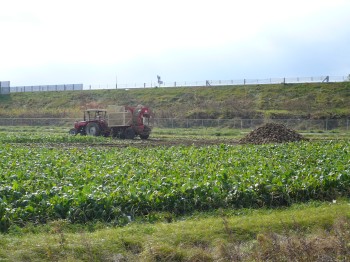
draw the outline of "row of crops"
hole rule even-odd
[[[66,135],[69,132],[65,132],[65,135],[59,134],[54,134],[47,132],[46,133],[42,132],[12,132],[10,133],[0,133],[0,143],[4,144],[7,143],[27,143],[36,144],[38,143],[43,144],[52,143],[104,143],[114,141],[103,137],[83,136],[78,136]]]
[[[256,146],[237,146],[221,145],[198,147],[186,146],[147,148],[88,147],[89,145],[76,147],[48,146],[44,143],[32,145],[10,142],[0,144],[0,231],[5,232],[12,225],[24,225],[29,222],[36,223],[45,223],[51,220],[66,219],[73,223],[84,223],[97,220],[119,224],[124,222],[126,217],[136,217],[163,211],[178,214],[221,208],[279,206],[312,199],[319,200],[329,200],[350,195],[350,142],[309,142]]]

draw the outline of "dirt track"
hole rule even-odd
[[[190,146],[192,145],[197,146],[216,145],[224,143],[227,144],[238,144],[238,141],[234,140],[222,139],[197,139],[199,138],[192,139],[188,138],[168,139],[162,139],[152,138],[154,139],[142,140],[136,140],[132,141],[125,145],[126,146],[144,147],[165,146],[177,146],[179,145]]]
[[[116,143],[107,144],[104,146],[109,146],[126,147],[130,146],[143,148],[145,147],[168,146],[166,147],[182,145],[187,146],[202,146],[223,144],[229,144],[233,145],[242,144],[254,144],[277,143],[292,142],[297,141],[306,140],[303,136],[281,124],[273,123],[268,123],[254,130],[248,134],[243,138],[239,140],[227,139],[221,138],[213,139],[197,138],[199,137],[189,138],[152,138],[147,140],[135,139],[136,140],[112,141]]]
[[[38,143],[27,143],[22,145],[30,147],[39,147],[43,146],[51,148],[55,148],[59,147],[64,148],[84,148],[89,147],[112,148],[124,148],[128,147],[145,148],[159,147],[184,146],[202,146],[215,145],[226,144],[237,145],[239,141],[231,139],[202,139],[194,138],[196,139],[184,138],[176,138],[178,139],[170,138],[151,138],[146,140],[136,139],[132,140],[128,140],[110,139],[106,138],[106,143],[57,143],[44,143],[46,144]]]
[[[88,145],[94,147],[117,147],[119,148],[130,147],[130,146],[139,148],[156,147],[162,146],[166,147],[183,145],[184,146],[197,146],[218,145],[223,143],[226,144],[238,144],[238,141],[234,140],[222,139],[201,139],[179,138],[175,139],[163,138],[149,138],[151,139],[143,140],[138,139],[132,140],[116,140],[111,143],[105,143],[99,144],[101,143],[92,144]],[[87,146],[86,144],[82,145]]]
[[[82,148],[91,147],[97,147],[101,148],[106,147],[122,148],[131,147],[141,148],[160,147],[183,146],[204,146],[225,144],[227,145],[250,144],[282,143],[287,142],[291,142],[304,140],[308,140],[293,130],[287,128],[283,125],[274,123],[268,123],[256,129],[251,132],[244,137],[238,140],[237,139],[220,137],[215,138],[201,137],[184,137],[180,138],[168,137],[152,137],[146,140],[144,140],[137,138],[132,140],[126,139],[121,139],[105,138],[105,140],[91,143],[87,142],[49,143],[44,145],[52,148],[57,147],[69,148],[76,147]],[[44,144],[27,144],[27,146],[41,146]]]

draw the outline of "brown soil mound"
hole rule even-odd
[[[272,123],[268,123],[252,131],[248,135],[238,141],[241,143],[257,144],[276,143],[293,142],[297,141],[306,140],[302,135],[298,133],[293,130],[289,129],[283,124]]]

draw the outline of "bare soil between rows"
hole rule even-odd
[[[140,139],[127,140],[129,139],[122,140],[106,138],[106,143],[101,142],[95,143],[54,143],[46,146],[55,147],[59,146],[64,147],[112,147],[119,148],[134,147],[138,148],[159,147],[184,146],[206,146],[224,144],[228,145],[249,144],[255,144],[284,143],[302,141],[310,141],[300,134],[293,130],[281,124],[272,123],[268,123],[252,131],[244,137],[238,140],[223,138],[212,139],[195,137],[193,138],[173,138],[169,137],[159,138],[151,138],[146,140]]]
[[[126,141],[125,140],[123,144],[113,144],[115,143],[107,144],[102,144],[106,146],[129,147],[127,146],[139,147],[143,148],[144,147],[155,147],[162,146],[166,147],[177,146],[206,146],[213,145],[228,144],[235,145],[239,144],[239,140],[227,139],[201,139],[195,138],[197,139],[184,138],[168,139],[170,138],[163,139],[165,138],[150,138],[152,139],[144,140],[136,140]]]
[[[50,148],[55,148],[59,147],[66,148],[84,148],[88,147],[101,148],[125,148],[129,147],[140,148],[168,147],[177,146],[199,146],[197,147],[223,144],[230,145],[237,145],[239,144],[238,140],[228,139],[202,139],[178,138],[174,139],[164,138],[150,138],[146,140],[137,139],[131,140],[111,140],[107,138],[105,143],[44,143],[46,144],[38,143],[28,143],[24,145],[31,147],[44,146]]]

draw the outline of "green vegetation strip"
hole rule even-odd
[[[0,142],[4,144],[5,143],[39,143],[43,144],[52,143],[109,143],[114,140],[103,137],[85,136],[75,136],[66,134],[55,134],[47,132],[46,133],[41,131],[39,132],[32,131],[31,133],[30,131],[22,132],[22,131],[17,133],[15,132],[4,133],[0,133]]]
[[[348,201],[337,201],[337,203],[324,203],[316,202],[294,205],[290,208],[276,209],[258,209],[220,210],[216,212],[197,214],[169,223],[161,222],[152,224],[148,223],[132,223],[124,227],[110,228],[103,227],[92,232],[76,229],[72,229],[71,225],[65,220],[54,221],[43,227],[29,226],[22,230],[12,230],[9,234],[1,236],[0,245],[0,260],[9,261],[319,261],[323,258],[327,261],[345,261],[350,251],[350,237],[348,233],[350,226],[350,206]]]
[[[32,148],[18,144],[0,144],[0,231],[5,232],[13,225],[23,226],[30,222],[37,224],[59,219],[65,219],[73,223],[84,223],[92,221],[102,221],[118,225],[124,224],[139,217],[149,217],[155,212],[168,212],[175,215],[182,215],[197,211],[204,211],[220,208],[263,207],[282,206],[309,200],[328,200],[349,196],[350,184],[350,142],[293,143],[278,145],[250,146],[235,146],[223,145],[201,147],[133,148],[93,148],[87,147],[74,148],[38,146]]]

